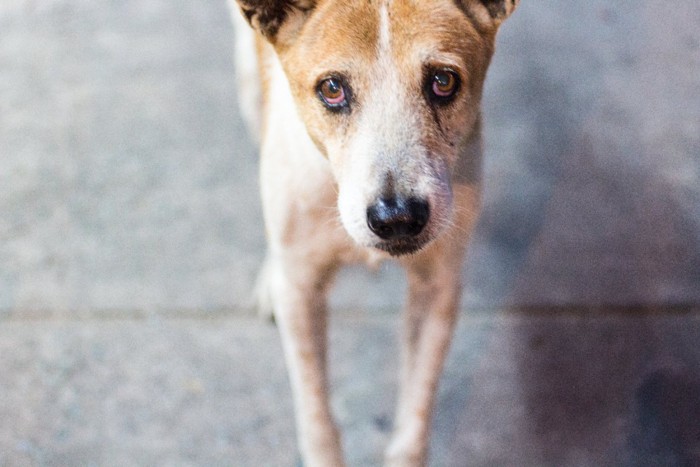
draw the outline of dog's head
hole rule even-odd
[[[396,255],[417,251],[433,239],[450,224],[453,215],[452,184],[465,175],[458,173],[466,164],[459,159],[470,156],[463,150],[477,130],[482,86],[493,50],[497,27],[516,7],[518,0],[279,0],[237,0],[250,24],[272,43],[284,69],[300,114],[313,141],[330,162],[339,190],[338,206],[343,225],[359,244],[384,250]]]

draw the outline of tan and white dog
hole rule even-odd
[[[336,269],[345,262],[377,260],[394,256],[406,270],[409,287],[403,339],[400,390],[393,437],[386,451],[387,466],[418,466],[426,464],[430,422],[437,384],[455,325],[461,286],[460,272],[466,244],[479,210],[481,142],[480,127],[480,99],[499,24],[514,11],[519,0],[237,0],[237,57],[243,113],[261,145],[261,188],[269,251],[260,281],[261,307],[272,309],[280,330],[294,397],[300,451],[307,467],[344,466],[340,437],[330,410],[326,364],[326,292]]]

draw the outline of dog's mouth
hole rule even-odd
[[[385,241],[376,243],[373,247],[388,253],[392,256],[397,257],[416,253],[422,249],[428,242],[424,240],[423,241],[415,239],[398,239],[400,240]]]

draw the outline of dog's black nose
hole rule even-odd
[[[367,209],[367,223],[371,231],[384,240],[415,237],[421,232],[428,221],[429,217],[429,206],[426,201],[414,198],[405,199],[403,198],[381,198],[374,204]]]

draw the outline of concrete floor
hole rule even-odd
[[[231,28],[224,0],[177,2],[162,0],[3,0],[0,4],[0,467],[86,465],[292,466],[297,462],[289,390],[276,331],[247,312],[249,292],[265,248],[256,182],[257,158],[236,111]],[[462,319],[441,386],[431,458],[435,466],[700,466],[700,212],[700,2],[629,1],[525,0],[503,28],[484,96],[486,149],[484,211],[468,254]],[[388,265],[375,272],[343,271],[333,295],[332,345],[333,407],[343,429],[347,456],[353,466],[377,466],[392,420],[396,366],[396,314],[404,288],[400,272]]]
[[[134,465],[251,466],[293,466],[297,459],[289,390],[275,326],[239,314],[173,315],[117,313],[111,316],[17,315],[0,320],[0,466]],[[700,466],[700,309],[689,310],[624,311],[476,312],[462,318],[442,380],[434,426],[431,466]],[[342,430],[350,466],[378,466],[392,421],[396,374],[396,315],[341,311],[334,313],[331,334],[332,404]]]

